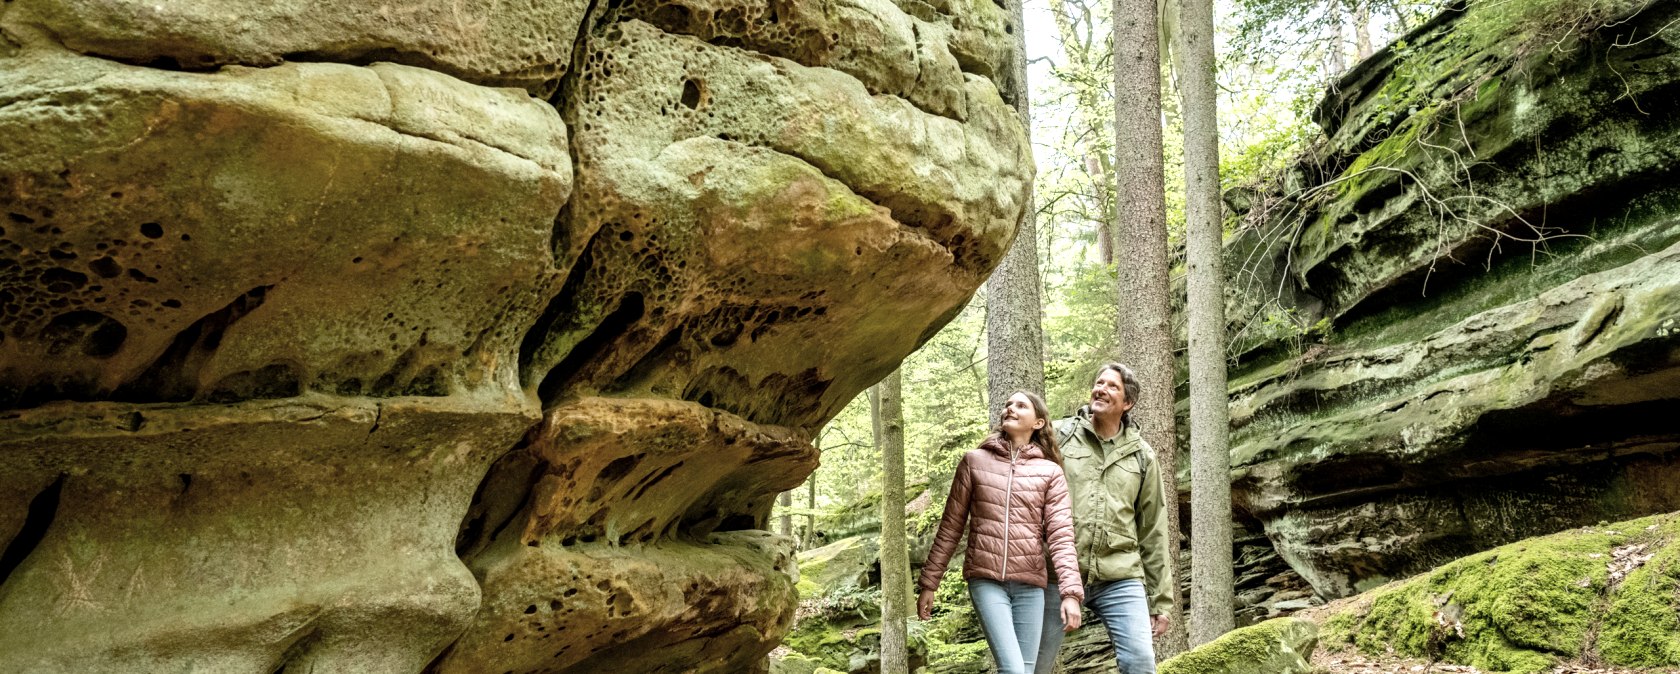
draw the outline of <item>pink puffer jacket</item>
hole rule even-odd
[[[1065,475],[1059,465],[1045,458],[1042,450],[1033,444],[1016,451],[1012,462],[1008,442],[995,435],[964,455],[959,464],[939,528],[917,584],[921,590],[936,590],[965,527],[969,532],[963,575],[965,579],[982,578],[998,581],[1019,581],[1043,588],[1047,585],[1046,541],[1059,581],[1059,595],[1083,601],[1084,593],[1078,570],[1070,501]]]

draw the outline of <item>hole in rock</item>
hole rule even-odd
[[[28,505],[23,524],[0,555],[0,588],[4,586],[9,577],[34,550],[45,537],[56,516],[62,490],[68,475],[61,473],[54,482],[36,495]]]
[[[681,101],[684,106],[693,109],[697,109],[701,101],[701,91],[697,82],[692,79],[687,79],[684,83],[681,97]]]

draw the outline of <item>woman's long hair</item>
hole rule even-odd
[[[1044,426],[1033,431],[1029,439],[1030,443],[1038,446],[1048,459],[1060,465],[1063,460],[1056,441],[1054,427],[1051,421],[1046,403],[1041,396],[1026,390],[1016,390],[1007,397],[1011,398],[1017,394],[1024,395],[1029,401],[1036,416],[1044,422]],[[1001,410],[1007,408],[1007,401],[1004,408],[1000,409],[1000,417],[993,432],[1007,442],[1007,437],[1002,427]]]

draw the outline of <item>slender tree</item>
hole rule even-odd
[[[1176,475],[1173,347],[1169,316],[1170,292],[1165,206],[1158,9],[1156,0],[1115,0],[1113,17],[1114,67],[1115,178],[1118,287],[1118,341],[1121,358],[1133,367],[1140,380],[1141,392],[1132,413],[1139,421],[1145,440],[1153,447],[1165,475]],[[1176,564],[1167,564],[1167,584],[1175,600],[1170,614],[1172,630],[1158,645],[1158,654],[1164,657],[1185,650],[1184,620],[1175,577]],[[1178,517],[1169,517],[1168,549],[1176,556],[1180,537]],[[1176,502],[1175,487],[1167,489],[1169,501]]]
[[[881,532],[879,554],[882,585],[881,674],[908,674],[907,621],[910,611],[910,574],[905,527],[904,432],[901,372],[896,369],[872,390],[871,406],[875,442],[882,455],[883,476],[880,509]]]
[[[807,480],[807,524],[802,543],[802,548],[810,548],[815,540],[815,522],[817,502],[817,473],[814,469]]]
[[[1374,52],[1370,30],[1371,18],[1370,9],[1368,0],[1355,0],[1355,8],[1354,25],[1356,48],[1356,57],[1361,61],[1371,56]]]
[[[779,520],[779,533],[784,536],[788,536],[792,535],[792,515],[790,511],[793,505],[792,491],[782,492],[778,498],[778,504],[782,510]]]
[[[1189,633],[1191,647],[1213,640],[1233,628],[1232,542],[1228,439],[1229,421],[1225,359],[1224,281],[1222,263],[1222,217],[1220,193],[1212,0],[1181,0],[1179,35],[1179,77],[1184,125],[1184,159],[1186,187],[1190,392],[1191,416],[1192,573]]]
[[[1345,71],[1347,66],[1343,30],[1343,9],[1339,0],[1333,0],[1326,6],[1329,22],[1329,29],[1331,36],[1328,48],[1330,78],[1340,77]]]
[[[995,419],[1012,390],[1023,389],[1042,394],[1044,387],[1040,284],[1037,248],[1036,210],[1033,197],[1029,193],[1011,246],[987,283],[988,420]],[[1015,86],[1014,105],[1030,143],[1030,111],[1026,81],[1025,33],[1021,0],[1013,0],[1010,4],[1017,40],[1017,52],[1013,65]]]

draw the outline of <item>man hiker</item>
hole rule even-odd
[[[1080,573],[1086,587],[1085,604],[1106,628],[1122,674],[1156,674],[1152,637],[1166,633],[1169,621],[1172,558],[1167,539],[1167,517],[1176,515],[1174,502],[1166,501],[1161,468],[1129,413],[1138,400],[1139,384],[1130,368],[1116,362],[1101,367],[1092,389],[1089,404],[1055,424],[1071,498]],[[1054,667],[1064,632],[1059,612],[1047,610],[1034,674],[1048,674]],[[1052,582],[1046,591],[1055,597],[1056,585]]]

